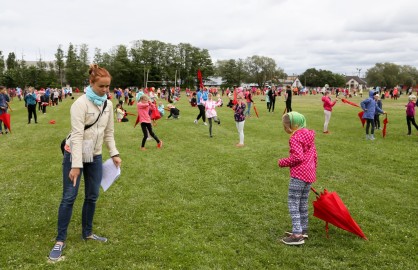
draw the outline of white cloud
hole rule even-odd
[[[3,3],[0,13],[0,50],[5,54],[14,51],[19,59],[23,55],[26,60],[35,60],[41,57],[46,60],[52,60],[60,43],[66,51],[70,42],[76,45],[84,43],[88,45],[92,54],[96,47],[106,51],[119,44],[129,45],[132,41],[146,39],[175,44],[182,42],[191,44],[196,47],[208,49],[213,59],[235,59],[258,55],[268,56],[276,60],[277,64],[289,74],[302,72],[308,68],[326,69],[335,72],[351,74],[358,68],[366,70],[378,62],[390,62],[417,66],[418,52],[418,18],[414,13],[418,8],[418,2],[413,0],[399,0],[395,2],[386,0],[319,0],[315,1],[303,0],[233,0],[229,1],[219,0],[208,1],[196,0],[173,1],[167,0],[142,1],[130,0],[93,0],[89,1],[75,0],[70,1],[58,0],[16,0]]]

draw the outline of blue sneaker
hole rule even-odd
[[[88,237],[84,238],[84,240],[93,240],[101,242],[107,242],[108,240],[107,238],[103,237],[93,234]]]
[[[52,261],[56,261],[60,259],[62,255],[62,252],[65,247],[65,242],[63,245],[57,244],[56,243],[51,251],[50,250],[49,259]]]

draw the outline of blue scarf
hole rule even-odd
[[[90,85],[86,88],[86,93],[88,100],[89,100],[95,104],[95,105],[100,106],[107,100],[107,95],[99,96],[94,92]]]

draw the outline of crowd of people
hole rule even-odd
[[[128,113],[123,106],[136,106],[137,117],[136,124],[140,124],[143,136],[139,150],[146,151],[145,145],[149,137],[155,140],[157,149],[163,148],[163,142],[155,133],[152,127],[157,125],[157,120],[165,115],[165,111],[169,111],[168,119],[180,119],[180,111],[175,104],[181,97],[180,88],[129,88],[123,89],[117,88],[110,92],[111,76],[107,70],[92,64],[89,71],[89,84],[84,90],[85,94],[78,97],[71,106],[71,131],[64,141],[63,152],[63,192],[58,211],[57,234],[55,243],[48,257],[53,261],[59,260],[66,245],[67,231],[71,218],[73,205],[77,197],[81,176],[84,175],[85,193],[82,214],[82,237],[86,240],[106,242],[107,238],[93,233],[93,220],[102,174],[102,145],[106,145],[115,167],[120,167],[122,162],[114,137],[114,118],[117,123],[127,122]],[[276,98],[281,95],[285,103],[282,119],[283,130],[289,134],[289,157],[278,159],[278,167],[290,167],[290,181],[288,193],[288,204],[292,225],[292,232],[287,232],[282,242],[288,245],[302,245],[308,237],[308,198],[310,186],[316,179],[317,157],[315,142],[315,132],[307,128],[305,116],[292,110],[292,96],[302,94],[288,85],[283,88],[267,87],[263,89],[238,87],[231,89],[204,88],[193,91],[186,89],[186,95],[191,106],[197,108],[198,113],[193,123],[198,124],[201,118],[204,125],[209,127],[209,138],[213,137],[213,123],[222,124],[216,109],[223,105],[222,96],[227,95],[229,99],[228,107],[232,108],[238,136],[237,148],[244,147],[244,126],[246,119],[252,117],[250,109],[254,103],[253,95],[263,95],[266,106],[266,112],[274,113]],[[46,113],[46,107],[57,106],[66,98],[73,95],[67,88],[59,89],[36,89],[29,87],[23,91],[18,88],[9,90],[0,85],[0,116],[8,113],[9,103],[14,95],[24,102],[28,112],[28,124],[38,122],[37,112]],[[390,97],[396,100],[403,92],[397,88],[392,90],[375,87],[369,90],[369,98],[362,100],[360,105],[352,104],[362,109],[362,117],[366,123],[366,140],[374,140],[374,129],[380,129],[379,114],[384,114],[382,99]],[[323,129],[323,134],[330,134],[329,127],[332,112],[339,99],[349,98],[351,94],[343,89],[327,88],[308,92],[313,95],[321,93],[325,119]],[[418,130],[415,118],[416,97],[410,89],[407,93],[409,102],[406,106],[406,115],[408,135],[412,134],[412,125]],[[3,135],[2,124],[0,120],[0,131]],[[117,101],[114,108],[112,100]],[[330,98],[335,93],[336,99]],[[6,135],[9,130],[5,127]]]

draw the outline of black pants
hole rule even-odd
[[[379,114],[375,114],[374,119],[374,126],[376,129],[380,129],[380,123]]]
[[[418,131],[418,127],[415,121],[414,117],[407,117],[409,116],[406,117],[408,129],[408,135],[411,135],[411,122],[412,124]]]
[[[370,134],[372,134],[373,136],[374,132],[374,119],[365,119],[367,120],[366,129],[366,133],[368,136],[369,132],[369,128],[371,127],[371,131]]]
[[[205,109],[204,105],[198,105],[199,110],[199,114],[196,119],[197,120],[198,120],[202,117],[203,122],[206,122]]]
[[[160,141],[157,136],[153,132],[151,123],[141,123],[141,127],[143,134],[144,138],[143,136],[141,147],[144,147],[147,139],[148,137],[148,132],[149,132],[150,135],[155,139],[157,143],[160,143]],[[147,133],[147,129],[148,131]]]
[[[288,112],[292,112],[291,101],[292,100],[286,100],[286,111]]]
[[[37,104],[29,105],[28,103],[27,107],[28,111],[28,123],[30,123],[32,118],[32,114],[34,116],[35,122],[36,124],[37,122],[36,105]]]
[[[220,124],[220,120],[215,116],[216,117],[208,118],[209,126],[209,132],[211,138],[212,136],[212,118],[213,120],[213,121],[218,123],[219,124]]]
[[[271,109],[272,112],[274,112],[274,106],[276,103],[276,97],[270,99],[270,104],[268,105],[270,105],[268,109],[269,109],[269,113]]]

